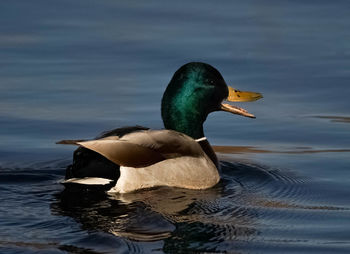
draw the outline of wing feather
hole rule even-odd
[[[171,130],[149,130],[125,135],[121,140],[125,140],[131,143],[146,147],[156,151],[162,154],[166,157],[181,156],[199,156],[203,154],[203,152],[199,144],[192,138],[182,133]]]
[[[77,145],[78,142],[83,142],[87,140],[78,139],[80,140],[65,140],[57,141],[56,144],[72,145]]]
[[[119,165],[130,167],[135,167],[135,168],[148,166],[158,162],[164,160],[164,158],[161,154],[146,147],[131,143],[123,141],[117,140],[113,140],[104,139],[100,140],[95,140],[83,142],[78,142],[77,144],[94,151],[102,155],[113,162]]]
[[[118,165],[137,168],[140,167],[146,167],[166,159],[184,156],[200,156],[204,153],[201,147],[194,139],[176,131],[166,130],[159,130],[155,131],[141,131],[125,135],[121,138],[109,138],[80,142],[75,143],[94,151],[102,155]]]
[[[79,140],[63,140],[56,142],[56,144],[71,145],[78,145],[78,143],[90,141],[92,140],[77,139]],[[105,137],[100,139],[101,140],[117,140],[120,138],[117,136],[109,136]]]

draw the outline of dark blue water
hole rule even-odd
[[[136,2],[23,0],[19,1],[1,1],[0,7],[0,253],[7,253],[237,253],[350,253],[350,248],[350,29],[350,1],[344,1],[190,1],[165,2],[161,1]],[[54,144],[62,139],[95,137],[99,132],[121,126],[138,124],[157,129],[161,128],[160,101],[163,91],[177,68],[189,61],[204,61],[218,68],[228,84],[236,88],[261,92],[265,96],[261,101],[240,104],[258,117],[254,120],[221,113],[211,113],[205,124],[205,134],[217,150],[222,166],[222,181],[212,189],[201,191],[161,188],[124,195],[108,195],[98,192],[70,193],[59,182],[64,178],[65,168],[71,161],[73,148]]]

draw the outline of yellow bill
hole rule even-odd
[[[255,101],[263,97],[261,93],[242,91],[235,89],[231,87],[228,87],[229,91],[229,94],[226,100],[232,102],[244,102]],[[251,118],[255,118],[255,116],[244,109],[239,107],[228,104],[222,103],[220,109],[223,111],[229,112],[231,113],[240,115]]]
[[[228,101],[235,102],[244,102],[255,101],[263,97],[261,93],[252,92],[246,91],[241,91],[228,86],[229,92],[229,94],[226,100]]]

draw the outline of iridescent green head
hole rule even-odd
[[[223,99],[227,99],[231,101],[241,101],[241,99],[232,99],[234,96],[239,97],[239,93],[247,93],[236,90],[227,86],[225,81],[219,71],[213,67],[205,63],[196,62],[192,62],[182,66],[175,73],[165,91],[162,99],[161,112],[165,128],[175,130],[186,134],[196,139],[204,136],[203,131],[203,124],[209,113],[216,111],[222,110],[251,117],[253,116],[242,109],[226,104],[222,104]],[[254,100],[258,99],[256,93],[250,93],[251,98],[248,100]],[[254,99],[252,94],[255,94]]]

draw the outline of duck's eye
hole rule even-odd
[[[214,84],[214,81],[210,79],[206,79],[206,82],[212,85]]]

